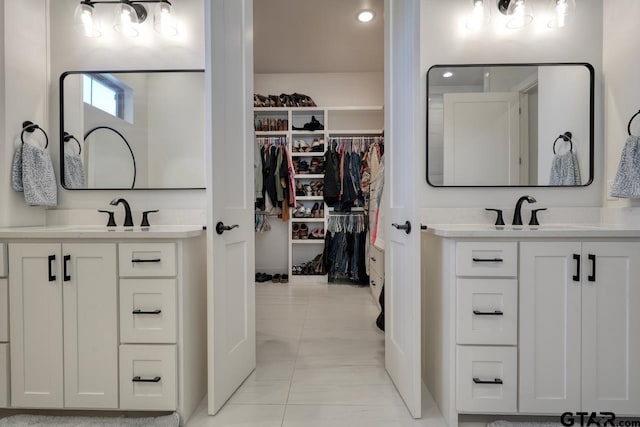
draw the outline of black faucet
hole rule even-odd
[[[133,224],[132,215],[129,203],[124,199],[122,198],[118,198],[120,199],[115,199],[110,202],[110,205],[116,206],[121,203],[124,205],[125,213],[124,227],[133,227]]]
[[[535,203],[536,199],[530,196],[526,195],[519,198],[516,204],[513,220],[512,225],[516,226],[517,225],[523,225],[522,220],[521,214],[521,210],[523,202],[527,201],[529,203]]]

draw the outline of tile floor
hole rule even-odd
[[[384,368],[384,335],[374,326],[378,311],[368,288],[320,284],[268,284],[256,284],[257,368],[215,417],[206,416],[206,398],[189,422],[188,427],[256,426],[275,427],[319,427],[323,426],[342,427],[388,427],[421,426],[438,427],[445,426],[441,416],[430,411],[423,420],[413,420],[409,414]]]

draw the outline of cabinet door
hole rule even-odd
[[[117,281],[116,244],[63,244],[63,257],[64,359],[65,399],[65,408],[118,408],[118,384]]]
[[[583,263],[584,269],[582,291],[583,310],[582,315],[582,409],[590,411],[610,411],[620,415],[640,415],[640,336],[638,332],[640,323],[640,243],[596,243],[584,242],[583,247]]]
[[[11,397],[12,407],[63,408],[63,348],[62,305],[61,248],[59,244],[39,244],[10,244],[9,250],[10,276],[10,317]]]
[[[519,353],[519,412],[556,414],[580,408],[581,285],[579,276],[574,279],[578,268],[578,262],[573,256],[579,257],[581,250],[581,242],[525,242],[520,244]]]

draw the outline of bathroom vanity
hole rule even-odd
[[[566,411],[613,412],[618,416],[639,416],[640,410],[640,334],[640,230],[596,225],[573,226],[555,225],[516,229],[477,225],[434,225],[422,233],[423,345],[423,378],[449,425],[456,426],[464,414],[514,415],[518,414],[558,416]]]
[[[204,232],[201,226],[165,226],[125,229],[120,228],[53,226],[0,229],[0,406],[10,408],[145,411],[178,411],[183,423],[206,394],[206,269]]]

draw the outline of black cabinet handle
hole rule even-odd
[[[576,273],[573,277],[573,281],[580,282],[581,280],[580,275],[581,277],[580,267],[581,269],[581,255],[577,254],[573,254],[573,259],[576,260]]]
[[[48,256],[48,282],[52,282],[56,281],[56,277],[53,273],[53,263],[56,259],[56,255],[52,255]]]
[[[132,378],[132,382],[154,383],[157,383],[161,381],[161,377],[147,378],[141,378],[140,376],[136,376]]]
[[[70,261],[71,257],[70,255],[65,255],[63,258],[64,262],[63,263],[63,281],[67,282],[71,280],[71,277],[72,276],[68,275],[68,262]]]
[[[588,276],[588,281],[591,282],[595,282],[596,280],[596,255],[594,254],[589,254],[588,257],[592,264],[592,274]]]
[[[161,261],[160,257],[155,259],[132,259],[131,263],[160,263]]]
[[[474,315],[483,316],[503,316],[504,314],[503,312],[498,310],[491,312],[482,312],[477,310],[473,310]]]
[[[473,378],[473,382],[476,384],[482,384],[499,385],[503,384],[503,381],[502,380],[497,378],[492,381],[487,381],[481,380],[477,378]]]
[[[500,263],[504,262],[504,260],[500,258],[486,259],[472,258],[473,262],[477,262],[482,263],[482,262],[487,263]]]
[[[159,309],[158,309],[151,311],[145,311],[138,309],[132,311],[132,314],[146,314],[157,315],[161,313],[162,311]]]

